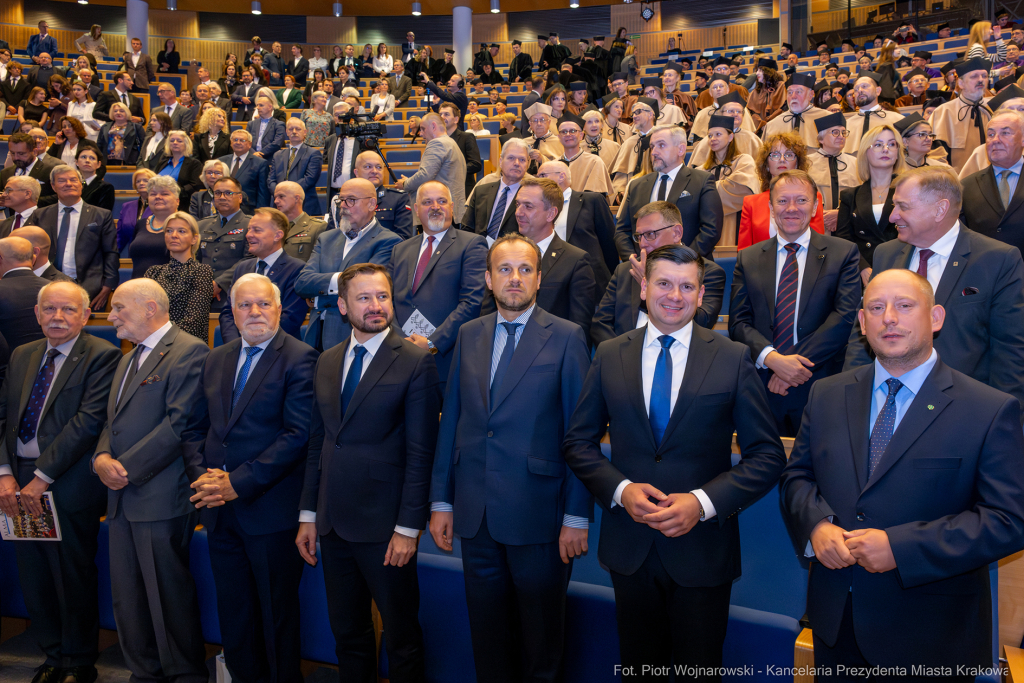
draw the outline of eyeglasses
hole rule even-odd
[[[781,152],[773,152],[768,155],[768,159],[775,161],[779,161],[780,159],[784,159],[787,161],[794,161],[797,159],[797,155],[792,152],[779,153]]]
[[[350,208],[354,207],[358,201],[366,199],[371,199],[375,197],[342,197],[338,196],[337,198],[339,202]]]
[[[633,235],[633,239],[637,244],[643,241],[652,242],[656,241],[658,233],[676,226],[670,225],[658,229],[647,231],[643,233],[636,233]]]
[[[575,135],[581,133],[582,131],[578,129],[574,129],[570,130],[560,130],[559,133],[560,136]]]
[[[849,131],[845,129],[840,130],[833,130],[828,132],[832,137],[839,138],[845,138],[849,136]]]
[[[933,140],[938,136],[933,133],[923,132],[918,133],[914,133],[908,136],[912,138],[916,137],[923,141],[924,140]]]
[[[217,191],[213,191],[213,196],[216,198],[230,198],[240,194],[239,192],[231,191]]]
[[[872,148],[878,151],[883,149],[887,150],[891,148],[898,149],[899,145],[896,141],[885,142],[885,143],[879,141],[872,144]]]

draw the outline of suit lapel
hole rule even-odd
[[[568,208],[566,227],[566,236],[565,241],[568,242],[571,236],[576,222],[579,216],[582,206],[582,194],[575,191],[571,191],[570,200]]]
[[[820,274],[825,261],[827,246],[817,233],[811,230],[809,247],[805,264],[798,307],[798,319],[803,316],[815,284]]]
[[[535,308],[514,351],[510,364],[503,378],[491,410],[492,413],[514,389],[532,364],[534,360],[552,334],[549,321],[545,319],[546,314],[541,308]],[[489,363],[487,375],[489,381]]]
[[[340,271],[342,271],[350,265],[354,263],[360,263],[364,261],[363,255],[366,251],[367,246],[374,240],[379,233],[381,228],[374,218],[371,223],[365,230],[365,233],[359,239],[359,243],[353,247],[346,257],[342,259]],[[347,241],[349,239],[342,234],[342,238]],[[344,241],[342,246],[344,247]]]
[[[131,398],[144,380],[148,378],[162,360],[178,333],[179,327],[173,326],[154,347],[150,352],[138,371],[130,386],[125,386],[122,391],[121,399],[116,408],[115,415],[121,411],[129,402]]]
[[[889,217],[894,206],[893,202],[894,188],[890,187],[887,193],[886,199],[884,203],[880,221],[878,222],[879,234],[881,234],[884,229],[889,223]]]
[[[467,358],[490,359],[493,354],[494,339],[497,322],[498,313],[492,313],[482,319],[483,323],[482,330],[476,341],[475,348],[464,350]],[[481,369],[478,378],[478,385],[480,392],[480,399],[483,405],[487,406],[489,402],[490,365],[488,361]]]
[[[878,224],[875,220],[872,205],[870,183],[864,183],[856,189],[856,207],[857,211],[868,225],[874,226],[873,232],[877,232],[877,228]]]
[[[994,169],[991,165],[980,175],[979,182],[982,190],[982,194],[996,214],[1004,217],[1010,213],[1004,210],[1001,201]],[[1018,180],[1018,190],[1021,184]]]
[[[36,377],[38,373],[47,346],[45,340],[41,347],[30,355],[26,371],[24,376],[20,403],[17,418],[20,421],[27,407]]]
[[[342,420],[341,428],[344,428],[368,393],[398,357],[397,350],[401,348],[401,338],[391,332],[386,337],[360,379]]]
[[[220,388],[221,404],[220,408],[223,414],[223,420],[218,423],[227,425],[231,415],[231,401],[233,393],[237,364],[242,345],[241,338],[234,340],[225,346],[234,345],[227,350],[227,359],[218,367],[221,374]],[[228,431],[225,426],[224,434]]]
[[[693,324],[691,339],[683,380],[662,441],[662,446],[669,442],[674,431],[693,403],[717,353],[711,343],[715,339],[712,335],[717,334]]]
[[[945,306],[948,300],[956,288],[957,283],[969,262],[971,249],[970,244],[970,238],[962,224],[959,234],[936,289],[935,296],[937,304]]]
[[[552,239],[543,257],[541,266],[542,280],[544,274],[550,274],[562,262],[558,260],[567,244],[555,234]]]
[[[689,184],[693,176],[689,168],[682,166],[677,174],[666,200],[676,204],[679,197]]]
[[[631,323],[634,329],[638,322],[641,303],[641,284],[636,281],[631,274],[627,273],[631,288],[630,300],[631,312]]]
[[[629,331],[626,335],[628,340],[620,346],[620,358],[623,374],[623,379],[631,405],[634,411],[637,424],[644,425],[640,429],[653,448],[655,444],[645,401],[642,373],[642,355],[646,334],[646,327]]]
[[[853,458],[853,464],[858,483],[859,490],[863,491],[866,482],[869,453],[868,437],[871,397],[874,379],[874,363],[863,367],[854,374],[854,382],[846,385],[845,394],[847,421]]]
[[[1005,223],[1024,203],[1024,183],[1021,183],[1018,175],[1018,181],[1014,193],[1002,219],[1001,224]]]
[[[776,275],[778,240],[776,236],[762,242],[761,253],[757,270],[761,277],[766,279],[760,285],[760,290],[766,293],[765,299],[768,307],[769,320],[774,322],[776,302]]]
[[[284,331],[279,329],[275,337],[262,353],[257,356],[256,366],[251,371],[238,402],[234,410],[230,412],[229,420],[225,432],[229,431],[243,412],[247,404],[258,390],[263,380],[280,355],[280,350],[283,344]],[[235,360],[237,366],[237,356]]]
[[[439,261],[445,251],[451,247],[457,240],[457,235],[454,228],[449,228],[444,237],[434,250],[421,279],[420,285],[422,288],[422,283],[426,280],[434,267]]]
[[[68,356],[64,361],[60,371],[53,380],[50,391],[40,417],[44,416],[67,382],[70,376],[75,370],[84,357],[86,342],[84,338],[80,335],[73,346]]]
[[[631,190],[631,198],[630,205],[633,212],[631,218],[633,226],[633,231],[635,234],[636,222],[636,215],[642,207],[649,203],[649,199],[655,183],[657,174],[651,173],[641,177],[641,178],[632,184],[635,189]],[[682,168],[677,176],[676,181],[678,182],[682,172]]]

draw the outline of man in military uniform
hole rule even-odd
[[[307,262],[320,234],[327,229],[327,223],[319,217],[310,217],[303,209],[305,194],[303,189],[299,184],[292,181],[285,181],[276,186],[273,199],[275,207],[287,216],[289,225],[284,242],[284,250],[289,256]]]
[[[403,240],[412,237],[415,233],[408,193],[383,186],[386,172],[382,159],[376,151],[364,151],[357,156],[354,173],[355,177],[369,180],[376,187],[377,199],[376,220],[385,228],[399,235]],[[329,218],[329,228],[333,228],[333,218]],[[333,216],[332,210],[328,215]]]
[[[232,285],[234,266],[248,253],[246,235],[250,218],[240,210],[243,197],[241,185],[235,178],[226,175],[216,182],[213,189],[215,214],[201,221],[199,227],[201,241],[198,253],[198,261],[209,265],[213,271],[215,297],[211,304],[211,311],[220,312]]]

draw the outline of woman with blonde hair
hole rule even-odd
[[[744,198],[761,192],[761,186],[753,159],[747,154],[739,153],[735,140],[734,128],[735,122],[733,117],[714,114],[709,117],[707,133],[708,145],[712,151],[702,168],[714,175],[718,192],[722,202],[724,216],[719,245],[730,246],[736,244],[738,221]]]
[[[621,146],[618,142],[604,136],[603,131],[605,125],[601,113],[595,110],[585,112],[581,117],[584,121],[584,139],[582,144],[592,153],[600,157],[605,164],[606,168],[611,169]]]
[[[857,158],[857,171],[862,184],[856,187],[844,189],[840,193],[840,204],[835,235],[856,243],[861,253],[861,274],[865,285],[870,278],[871,264],[875,248],[880,244],[898,238],[896,226],[888,220],[893,207],[892,180],[907,168],[901,135],[892,125],[883,125],[872,128],[861,140]],[[871,211],[863,210],[870,205]]]
[[[163,265],[154,265],[147,270],[144,277],[154,280],[162,286],[168,295],[170,320],[184,331],[207,343],[209,336],[209,311],[214,297],[212,268],[207,264],[197,262],[195,256],[201,243],[198,225],[194,217],[185,212],[177,211],[168,217],[163,231],[165,243],[170,259]]]
[[[1006,62],[1006,46],[1001,36],[1001,27],[998,23],[994,25],[987,21],[978,21],[971,27],[968,42],[968,47],[963,61],[967,62],[976,58],[982,58],[996,63]],[[988,51],[989,43],[993,38],[996,43],[996,53],[991,55]]]
[[[624,56],[621,63],[620,70],[627,73],[627,81],[628,85],[636,85],[639,79],[639,69],[637,61],[637,55],[635,46],[628,42]]]
[[[465,118],[468,132],[476,136],[483,136],[490,135],[490,132],[483,127],[483,117],[479,114],[468,114]]]
[[[159,176],[168,176],[174,179],[179,187],[181,193],[180,200],[182,205],[188,205],[193,193],[201,187],[202,183],[201,177],[202,163],[193,156],[193,143],[185,131],[173,130],[166,135],[163,152],[152,163],[151,167]]]
[[[214,106],[203,113],[196,127],[197,135],[195,139],[194,150],[195,157],[202,163],[231,153],[230,140],[230,130],[228,126],[226,114],[221,109]]]
[[[102,31],[101,26],[97,24],[93,24],[90,29],[89,33],[81,36],[75,41],[75,46],[81,52],[90,54],[98,59],[102,57],[109,57],[109,51],[102,37]]]

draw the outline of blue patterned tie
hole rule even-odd
[[[894,432],[895,420],[897,414],[896,401],[897,394],[904,385],[897,378],[891,378],[885,381],[888,385],[888,393],[884,407],[880,410],[875,422],[870,439],[870,454],[868,468],[868,481],[884,454]]]
[[[490,390],[490,409],[493,410],[497,392],[500,388],[504,377],[511,362],[516,347],[515,338],[516,333],[519,323],[502,322],[501,325],[505,327],[507,334],[506,342],[494,371],[491,381]]]
[[[667,428],[671,412],[671,391],[673,363],[670,349],[675,339],[669,335],[661,335],[658,339],[662,346],[662,350],[658,357],[655,368],[650,399],[649,419],[656,444],[660,447],[662,439]]]
[[[356,345],[353,350],[354,358],[350,366],[348,374],[345,379],[341,397],[342,416],[344,416],[348,406],[354,394],[362,375],[363,359],[367,349],[361,345]]]
[[[797,253],[800,248],[799,243],[791,243],[784,246],[788,253],[785,260],[778,286],[774,324],[773,345],[776,351],[783,355],[787,355],[793,348],[793,330],[797,300],[797,293],[799,278],[799,268],[797,258]]]
[[[503,222],[509,190],[508,186],[504,187],[495,207],[493,214],[487,228],[487,236],[495,240],[498,238],[501,224]]]
[[[257,346],[250,346],[245,349],[247,356],[238,375],[232,394],[232,400],[231,405],[232,413],[240,398],[252,367],[255,357],[262,349]]]
[[[37,375],[25,412],[20,423],[18,435],[23,444],[30,442],[36,435],[37,427],[45,401],[48,392],[54,377],[55,367],[55,358],[61,353],[56,349],[51,349],[47,352],[45,360]]]

